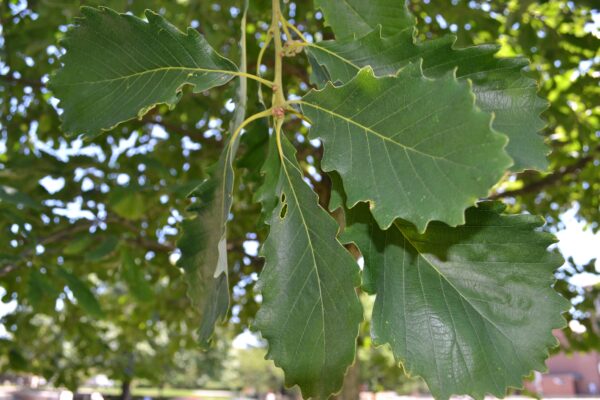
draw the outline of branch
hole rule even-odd
[[[547,187],[557,183],[564,177],[571,174],[575,175],[582,171],[589,163],[596,159],[596,153],[600,152],[600,144],[585,156],[581,158],[572,164],[561,168],[554,172],[549,174],[537,181],[528,184],[522,188],[496,193],[490,196],[489,199],[495,199],[525,195],[531,193],[536,193]]]
[[[51,244],[57,242],[74,235],[87,230],[93,225],[93,221],[85,221],[85,222],[74,224],[64,229],[54,233],[39,241],[38,244],[45,245]],[[0,277],[3,277],[20,266],[17,264],[8,264],[0,269]],[[36,245],[24,251],[20,254],[20,258],[23,260],[27,259],[34,251]]]
[[[30,86],[38,88],[44,88],[47,86],[40,81],[39,81],[22,78],[16,78],[10,75],[0,75],[0,80],[6,81],[10,83],[16,84],[20,84],[28,86]]]

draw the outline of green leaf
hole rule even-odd
[[[109,204],[115,213],[123,218],[133,220],[138,220],[142,218],[146,215],[146,203],[143,194],[136,190],[121,188],[116,189],[118,190],[112,190],[109,199]]]
[[[136,263],[135,259],[127,249],[123,249],[121,252],[121,276],[126,283],[133,297],[141,302],[150,302],[155,297],[151,286],[145,278],[143,269]]]
[[[0,185],[0,204],[5,202],[14,205],[18,207],[26,207],[31,208],[35,210],[41,210],[41,205],[28,195],[9,187]]]
[[[323,169],[328,172],[335,170],[341,175],[350,207],[360,201],[369,201],[374,217],[382,228],[388,228],[397,217],[413,222],[422,232],[430,220],[439,220],[454,226],[464,223],[464,210],[475,203],[478,197],[486,196],[490,188],[497,182],[511,162],[504,150],[507,138],[490,129],[491,116],[477,109],[468,82],[458,82],[451,73],[434,80],[424,77],[418,65],[411,64],[392,77],[376,78],[370,68],[362,69],[354,79],[339,88],[329,85],[321,91],[311,91],[299,102],[304,112],[312,121],[310,138],[321,138],[324,143]]]
[[[68,52],[61,60],[64,65],[51,79],[50,86],[64,111],[62,115],[64,132],[75,134],[86,133],[91,136],[112,128],[123,121],[142,116],[156,105],[162,103],[173,106],[178,102],[183,85],[193,85],[196,93],[227,83],[237,73],[237,67],[230,61],[217,54],[196,30],[189,28],[184,34],[159,15],[148,10],[145,14],[148,22],[131,15],[117,13],[107,8],[96,8],[82,7],[83,18],[79,19],[77,25],[67,33],[63,45]]]
[[[188,287],[188,294],[193,304],[201,312],[201,324],[198,332],[200,345],[204,348],[209,347],[214,331],[215,324],[220,321],[224,321],[228,313],[230,301],[229,294],[227,249],[227,232],[226,227],[232,204],[235,179],[233,163],[239,144],[239,136],[234,136],[235,132],[243,123],[247,106],[247,78],[241,77],[236,96],[236,106],[230,127],[230,136],[217,163],[212,167],[209,178],[199,185],[190,195],[198,199],[190,210],[196,212],[196,216],[183,222],[182,226],[183,234],[177,245],[182,252],[178,265],[185,270]],[[242,22],[241,59],[242,72],[246,72],[245,21],[246,11],[244,11]]]
[[[507,387],[521,387],[524,376],[534,370],[543,371],[548,348],[557,344],[551,330],[565,326],[561,313],[568,310],[569,303],[552,289],[554,270],[562,264],[562,258],[555,253],[547,252],[547,247],[556,241],[552,235],[537,230],[543,223],[541,218],[529,215],[502,215],[504,206],[499,203],[483,203],[466,211],[466,225],[455,228],[436,222],[431,224],[423,235],[410,224],[398,220],[388,231],[380,231],[364,203],[349,211],[344,239],[356,243],[364,257],[364,289],[377,295],[373,311],[372,334],[377,344],[389,344],[397,360],[402,363],[408,373],[423,376],[435,398],[446,399],[451,395],[466,394],[480,399],[487,393],[501,398],[505,396]]]
[[[77,255],[81,253],[87,249],[95,240],[95,236],[88,234],[84,235],[81,235],[75,238],[66,245],[63,249],[63,254],[71,256],[73,255]]]
[[[337,172],[333,171],[328,173],[329,178],[331,181],[331,190],[328,208],[332,212],[345,206],[347,200],[344,192],[343,185],[340,175]]]
[[[305,398],[326,399],[341,387],[345,371],[353,361],[358,327],[362,319],[362,310],[355,289],[359,282],[358,267],[352,257],[336,239],[338,225],[318,204],[316,195],[304,181],[302,173],[296,160],[294,147],[283,137],[283,149],[278,168],[269,171],[270,176],[276,176],[275,182],[269,177],[268,187],[273,198],[279,199],[269,219],[270,232],[261,252],[266,262],[258,283],[264,300],[256,318],[256,326],[269,343],[268,357],[285,371],[286,385],[299,385]],[[272,143],[270,155],[278,151]]]
[[[75,275],[63,268],[58,268],[58,274],[66,281],[67,285],[72,292],[79,306],[88,314],[92,317],[99,319],[104,318],[105,315],[96,297],[86,283],[81,280]]]
[[[10,367],[13,371],[26,371],[30,370],[30,361],[27,360],[19,350],[15,348],[11,348],[8,352],[8,363]]]
[[[494,113],[493,128],[509,137],[507,151],[514,160],[513,170],[534,169],[545,170],[547,166],[546,154],[548,150],[541,135],[537,134],[545,125],[540,115],[548,106],[547,102],[537,96],[537,85],[535,80],[527,77],[521,71],[528,66],[528,60],[524,58],[495,58],[495,54],[500,48],[495,45],[484,45],[454,50],[455,36],[447,36],[440,39],[416,43],[413,37],[413,29],[408,29],[390,37],[382,37],[378,29],[358,40],[348,40],[326,41],[310,46],[308,52],[327,72],[331,81],[344,83],[350,81],[362,67],[371,66],[377,76],[395,75],[399,68],[423,58],[423,71],[426,76],[436,78],[443,76],[456,69],[456,75],[459,80],[471,80],[477,101],[477,106],[483,110]],[[321,75],[321,84],[325,83],[322,77],[325,73],[317,68],[312,69]],[[313,80],[320,79],[314,75]]]
[[[32,270],[29,276],[28,289],[28,300],[36,312],[46,313],[54,311],[56,299],[60,292],[53,285],[46,275],[41,273],[37,270]]]
[[[215,269],[218,264],[226,263],[226,241],[216,233],[210,231],[209,226],[215,222],[214,216],[206,215],[201,210],[199,215],[194,218],[184,220],[181,225],[183,233],[177,244],[182,254],[178,262],[178,266],[184,269],[188,288],[188,295],[196,309],[200,310],[201,322],[199,330],[199,344],[206,349],[210,344],[216,323],[225,319],[229,306],[229,291],[227,277],[227,273],[221,273],[215,277]],[[215,206],[207,205],[207,209],[211,209]],[[219,229],[219,225],[213,226],[214,229]],[[215,202],[210,200],[209,204]]]
[[[396,33],[414,25],[415,19],[408,11],[404,0],[371,0],[367,1],[361,0],[315,0],[315,6],[320,8],[324,14],[326,23],[330,26],[338,38],[358,38],[376,29],[379,25],[383,25],[383,34],[388,35]]]
[[[114,235],[108,235],[102,242],[92,249],[85,255],[84,259],[89,262],[94,262],[99,261],[106,257],[114,252],[116,248],[119,243],[119,238]]]

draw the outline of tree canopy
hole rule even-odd
[[[196,348],[198,318],[185,294],[186,242],[184,216],[195,213],[215,215],[215,225],[189,227],[199,234],[208,230],[218,245],[223,222],[229,218],[226,263],[229,267],[229,286],[233,294],[231,313],[215,312],[214,319],[229,319],[236,334],[252,324],[262,298],[253,289],[264,263],[255,250],[261,244],[274,251],[258,222],[265,218],[254,199],[260,197],[262,181],[260,168],[267,156],[268,128],[260,121],[239,139],[240,154],[236,160],[222,159],[215,165],[223,148],[230,145],[228,132],[237,122],[236,85],[210,91],[205,89],[227,82],[239,70],[212,53],[210,68],[224,71],[218,80],[195,74],[174,77],[170,90],[135,100],[141,109],[155,103],[179,101],[176,110],[165,104],[100,136],[99,131],[138,114],[127,108],[127,101],[107,101],[101,91],[89,89],[82,102],[70,104],[77,114],[62,113],[57,98],[69,90],[68,79],[58,73],[48,88],[51,75],[67,57],[77,57],[76,43],[62,42],[73,19],[83,15],[78,6],[107,6],[162,26],[164,17],[182,30],[191,26],[192,35],[171,39],[186,46],[203,46],[203,37],[220,54],[237,62],[241,57],[238,44],[244,5],[239,1],[85,1],[62,4],[30,0],[11,0],[0,3],[0,276],[4,302],[16,301],[17,309],[1,319],[9,334],[0,340],[0,367],[41,374],[57,384],[75,386],[87,375],[101,371],[118,380],[138,378],[165,384],[157,366],[170,367],[181,353]],[[490,196],[505,202],[509,213],[526,212],[543,215],[548,224],[544,229],[553,232],[562,229],[560,214],[575,207],[577,216],[598,232],[600,217],[600,120],[599,55],[598,10],[593,1],[500,1],[408,2],[418,26],[418,41],[432,40],[436,51],[452,52],[452,43],[439,38],[451,31],[459,36],[454,47],[493,43],[480,57],[482,70],[498,69],[499,57],[526,56],[531,62],[529,79],[519,76],[526,90],[535,95],[535,78],[540,82],[538,96],[550,102],[537,105],[545,122],[514,110],[499,110],[493,126],[510,130],[525,126],[543,129],[536,143],[518,143],[506,150],[516,163]],[[387,68],[423,69],[425,76],[449,76],[433,60],[416,67],[402,58],[378,58],[378,68],[362,69],[353,39],[343,38],[347,24],[333,25],[326,21],[328,2],[285,2],[284,15],[323,47],[305,49],[310,58],[288,58],[284,67],[291,95],[302,95],[296,88],[322,87],[324,74],[335,72],[342,82],[365,88]],[[288,121],[283,129],[290,133],[302,173],[271,183],[287,194],[287,213],[301,205],[292,203],[292,182],[308,179],[325,207],[339,195],[362,201],[350,185],[342,195],[325,171],[339,168],[345,160],[327,154],[299,119]],[[583,335],[567,331],[572,349],[585,349],[597,344],[598,323],[591,312],[598,289],[581,290],[568,282],[575,272],[596,272],[592,265],[578,266],[571,263],[558,273],[558,289],[573,301],[574,310],[568,315],[588,328]],[[221,199],[218,206],[228,211],[189,209],[188,193],[220,168],[226,171],[234,165],[243,181],[225,175],[234,192],[233,199]],[[391,234],[394,241],[446,235],[442,225],[424,233],[428,220],[441,220],[457,225],[466,200],[459,191],[441,216],[433,210],[416,227],[396,226]],[[267,39],[271,12],[270,1],[252,0],[247,16],[248,64],[253,73],[261,50],[257,43]],[[496,217],[486,208],[469,210],[465,223],[485,221],[495,224],[535,225],[528,217]],[[92,103],[105,110],[87,137],[65,136],[63,132],[78,133],[77,121]],[[328,125],[315,123],[323,109],[340,105],[327,103],[315,93],[300,105],[317,130],[327,131]],[[383,25],[380,37],[363,36],[374,55],[383,55],[391,37],[400,41],[403,33]],[[498,179],[510,161],[499,157],[492,166],[482,152],[473,154],[490,173],[483,186]],[[374,223],[358,211],[348,217],[348,238]],[[326,56],[322,49],[343,53],[357,68],[351,71]],[[395,217],[384,203],[372,217],[388,227]],[[398,258],[433,252],[416,246],[396,248]],[[106,54],[80,55],[80,63],[111,62]],[[522,149],[545,144],[550,151],[546,160]],[[455,99],[468,95],[449,78],[447,89]],[[340,104],[348,95],[341,87],[327,86]],[[469,132],[486,129],[488,122],[471,118]],[[267,331],[275,322],[259,312],[257,324]],[[374,318],[373,328],[384,343],[387,328]],[[463,186],[469,197],[485,195],[485,188]],[[263,108],[253,97],[247,105],[247,116]],[[426,84],[416,80],[403,90],[426,91]],[[350,35],[378,28],[366,23],[352,28]],[[369,271],[367,259],[379,254],[363,254],[373,286],[380,271]],[[284,231],[291,228],[274,220],[270,228]],[[122,23],[113,14],[99,24]],[[149,50],[140,31],[140,52]],[[257,68],[272,70],[270,58]],[[497,81],[493,84],[506,87],[515,81]],[[340,107],[337,114],[349,116],[353,113]],[[200,339],[207,343],[212,331],[205,335],[200,331]],[[177,93],[183,82],[195,85]],[[476,240],[490,241],[484,230]],[[257,84],[250,80],[248,90],[257,91]],[[130,90],[145,83],[132,80]],[[547,243],[544,235],[529,240]],[[167,61],[180,62],[184,52]],[[378,295],[375,307],[386,307]],[[354,316],[338,324],[354,324]],[[520,60],[513,66],[519,69],[527,63]],[[393,345],[394,354],[407,351]],[[415,54],[428,50],[415,45]],[[133,56],[143,63],[144,53]],[[112,90],[108,81],[101,90]],[[478,103],[485,110],[484,95]]]

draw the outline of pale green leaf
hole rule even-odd
[[[56,300],[60,292],[54,286],[48,277],[37,270],[32,270],[29,276],[28,287],[28,300],[36,312],[47,313],[54,310]]]
[[[185,270],[188,287],[188,294],[194,305],[201,313],[201,321],[198,333],[200,345],[205,348],[210,345],[216,323],[225,320],[230,305],[229,292],[227,248],[227,231],[226,227],[232,204],[235,179],[233,163],[239,144],[239,136],[233,137],[234,133],[244,120],[247,104],[247,80],[243,76],[239,81],[236,98],[236,106],[230,126],[230,136],[217,163],[211,168],[210,177],[198,186],[191,194],[197,200],[190,210],[196,212],[196,216],[183,222],[182,226],[183,234],[177,245],[182,252],[178,265]],[[247,11],[244,11],[242,23],[241,56],[241,71],[246,72],[245,20]]]
[[[59,268],[58,271],[59,276],[65,280],[68,287],[77,301],[77,304],[88,314],[92,317],[99,319],[104,317],[105,315],[95,295],[85,282],[78,278],[77,276],[63,268]]]
[[[217,54],[196,30],[189,28],[185,34],[169,23],[161,16],[151,11],[146,11],[147,22],[132,15],[120,14],[107,8],[97,8],[82,7],[84,18],[78,19],[76,26],[67,32],[63,45],[68,52],[61,59],[63,66],[51,79],[50,86],[64,111],[62,115],[64,132],[75,134],[86,133],[93,136],[122,122],[143,115],[157,104],[164,103],[173,106],[178,102],[183,85],[193,85],[193,92],[200,92],[229,82],[237,71],[237,67],[230,61]]]
[[[296,160],[294,147],[283,138],[283,153],[277,169],[268,171],[277,178],[274,183],[271,178],[267,185],[277,202],[275,208],[268,205],[272,212],[269,220],[270,232],[261,253],[266,262],[259,281],[263,302],[256,318],[256,326],[269,343],[268,357],[285,371],[287,385],[299,385],[305,398],[326,399],[341,387],[345,371],[354,359],[356,339],[363,311],[354,288],[359,284],[358,267],[352,257],[336,239],[338,225],[318,204],[316,195],[303,180],[302,173]],[[272,144],[271,155],[277,149]]]
[[[328,76],[331,81],[344,83],[350,81],[362,67],[371,66],[377,76],[394,75],[399,69],[410,63],[423,59],[423,73],[429,77],[440,77],[456,69],[456,75],[459,80],[471,80],[477,100],[476,104],[483,110],[494,113],[493,128],[509,137],[507,151],[514,160],[513,170],[534,169],[545,170],[547,166],[546,155],[548,150],[541,135],[537,134],[545,125],[539,115],[547,108],[547,102],[537,96],[537,88],[536,81],[525,76],[522,71],[529,64],[525,58],[497,58],[493,55],[498,51],[499,45],[485,45],[459,49],[452,48],[456,38],[452,36],[447,36],[440,39],[416,43],[413,37],[413,29],[408,29],[389,37],[382,37],[378,29],[357,40],[341,40],[320,42],[309,46],[309,54],[327,73],[314,66],[313,70],[320,74],[321,84],[325,83],[323,76]],[[316,75],[312,78],[315,81],[319,79]]]
[[[235,177],[232,162],[237,146],[237,138],[234,143],[228,141],[218,162],[213,166],[210,177],[197,187],[190,195],[196,199],[190,210],[196,213],[194,217],[184,220],[181,226],[183,234],[177,244],[182,253],[177,265],[185,270],[188,287],[188,294],[193,304],[201,314],[201,322],[199,332],[199,343],[206,348],[210,343],[215,324],[226,317],[229,307],[229,295],[227,249],[226,226],[232,203],[232,194]]]
[[[414,25],[414,18],[408,11],[404,0],[315,0],[315,6],[320,8],[323,12],[326,24],[330,25],[337,38],[358,38],[376,29],[379,25],[383,25],[383,33],[387,35],[396,33]]]
[[[78,255],[82,253],[90,247],[94,243],[96,239],[94,235],[88,234],[80,235],[76,237],[69,241],[63,249],[63,254],[69,256]]]
[[[126,283],[133,297],[141,302],[151,302],[154,296],[152,288],[149,283],[145,278],[143,269],[137,264],[135,259],[127,249],[123,249],[121,252],[121,276]]]
[[[122,188],[112,189],[109,199],[109,204],[115,213],[123,218],[133,220],[138,220],[146,216],[146,204],[144,196],[139,190],[135,190]]]
[[[434,80],[424,77],[418,65],[411,64],[400,71],[397,76],[376,78],[370,68],[362,69],[353,80],[340,87],[329,85],[321,91],[311,91],[300,101],[303,111],[312,121],[310,138],[322,138],[324,145],[322,168],[326,171],[337,171],[341,175],[350,207],[360,201],[369,201],[374,216],[382,228],[388,228],[396,217],[412,221],[422,232],[430,220],[439,220],[454,226],[464,223],[464,210],[475,203],[479,197],[486,196],[490,188],[497,182],[511,162],[504,149],[506,138],[490,129],[491,115],[480,111],[474,105],[474,97],[467,82],[458,82],[451,73]]]
[[[101,241],[98,245],[85,254],[84,261],[92,262],[96,262],[101,260],[113,253],[119,243],[119,237],[112,235],[108,235],[105,239]]]
[[[364,289],[376,295],[373,312],[372,334],[377,344],[389,344],[395,356],[408,373],[423,376],[435,398],[446,399],[451,395],[465,394],[481,399],[487,393],[500,397],[506,396],[506,387],[522,387],[523,377],[533,370],[543,371],[548,348],[557,345],[551,330],[565,326],[561,313],[567,311],[570,304],[552,289],[554,270],[561,265],[563,258],[546,250],[555,240],[552,235],[537,230],[543,223],[541,218],[529,215],[502,215],[504,207],[499,203],[483,203],[466,211],[466,224],[455,229],[437,221],[431,224],[423,235],[411,225],[399,220],[386,231],[381,231],[363,203],[348,212],[344,240],[355,242],[364,256]]]

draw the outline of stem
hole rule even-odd
[[[275,124],[275,132],[276,142],[279,154],[282,164],[283,165],[285,165],[283,158],[284,156],[281,140],[281,132],[283,123],[283,119],[276,119]]]
[[[312,125],[313,124],[311,120],[308,117],[294,109],[290,107],[285,109],[290,112],[302,120],[303,120]]]
[[[245,127],[249,124],[258,119],[268,117],[272,115],[273,113],[273,107],[258,113],[254,114],[243,121],[237,128],[234,132],[230,140],[230,143],[233,143],[243,129]]]
[[[286,28],[287,27],[288,27],[294,31],[303,42],[308,43],[310,43],[309,42],[299,29],[296,27],[286,19],[282,17],[282,22]]]
[[[272,40],[273,36],[271,28],[269,28],[265,41],[262,47],[259,52],[256,64],[256,73],[260,78],[261,74],[260,69],[264,55]],[[266,108],[264,101],[262,90],[262,86],[259,82],[258,89],[258,94],[259,102]]]
[[[283,48],[281,38],[281,32],[279,23],[281,17],[280,0],[272,0],[272,20],[271,29],[273,33],[275,48],[275,63],[274,80],[272,104],[273,109],[282,108],[285,104],[285,99],[282,80],[282,70]],[[276,119],[283,117],[276,116]]]
[[[256,64],[256,72],[257,76],[261,76],[260,69],[260,65],[261,67],[263,57],[273,38],[273,36],[270,28],[269,30],[264,43],[259,52]]]
[[[284,18],[282,14],[279,15],[279,20],[281,23],[284,33],[286,36],[286,41],[288,41],[288,42],[292,40],[292,36],[288,28],[288,24],[286,24],[286,19]]]
[[[228,71],[225,73],[229,73],[233,75],[247,78],[255,80],[261,83],[270,87],[273,87],[273,82],[270,81],[250,73],[238,71]]]

